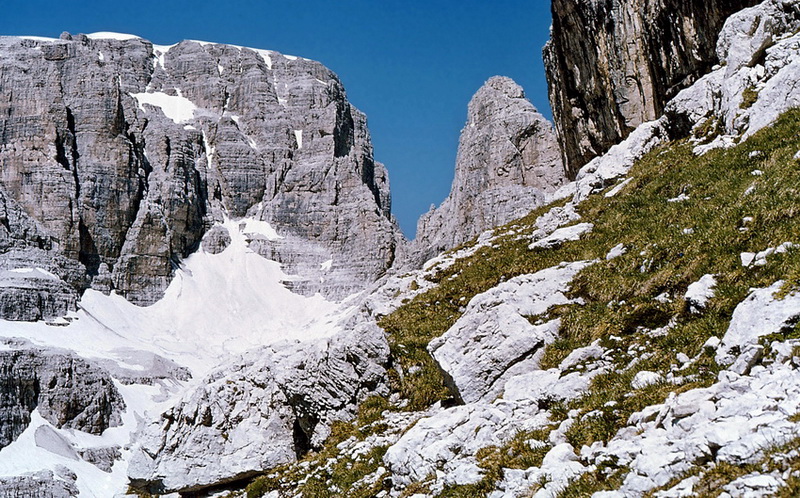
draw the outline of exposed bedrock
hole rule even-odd
[[[573,179],[581,167],[627,137],[639,124],[659,118],[666,103],[709,71],[719,60],[715,50],[719,33],[728,17],[741,9],[756,4],[757,0],[713,0],[707,1],[665,0],[552,0],[553,21],[550,41],[544,49],[544,58],[555,125],[568,176]]]
[[[461,133],[453,183],[448,198],[437,208],[433,208],[420,218],[410,257],[418,264],[433,256],[466,242],[488,229],[507,223],[526,214],[544,202],[546,194],[556,189],[564,180],[562,163],[552,126],[525,97],[523,89],[509,78],[496,76],[488,80],[476,93],[469,103],[467,123]]]

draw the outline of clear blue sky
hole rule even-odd
[[[58,37],[63,30],[74,34],[113,31],[136,34],[159,44],[171,44],[186,38],[270,49],[318,60],[336,72],[343,81],[351,102],[367,114],[377,159],[388,166],[392,190],[394,211],[406,235],[413,238],[418,217],[432,204],[440,204],[448,194],[453,175],[459,133],[465,122],[468,100],[487,78],[498,74],[512,77],[523,86],[534,105],[550,117],[540,50],[547,40],[550,21],[549,0],[294,0],[237,0],[221,1],[199,0],[68,1],[60,0],[5,0],[0,18],[0,34]]]

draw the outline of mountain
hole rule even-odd
[[[219,364],[233,363],[250,348],[263,348],[253,367],[263,375],[283,370],[285,379],[273,384],[276,414],[286,425],[285,456],[293,459],[324,434],[332,419],[346,417],[364,395],[358,381],[370,371],[375,379],[363,381],[370,391],[380,391],[387,357],[385,339],[366,340],[368,325],[350,325],[361,311],[358,303],[337,303],[369,286],[391,268],[398,245],[405,243],[390,213],[390,196],[386,169],[374,160],[365,116],[349,104],[338,77],[318,62],[268,51],[190,41],[164,47],[130,35],[99,33],[92,35],[62,35],[61,39],[0,38],[0,87],[3,93],[0,189],[2,216],[0,227],[0,311],[3,341],[3,454],[0,475],[16,476],[0,485],[3,494],[20,492],[41,481],[44,495],[110,496],[125,489],[133,435],[148,417],[176,401],[194,376],[197,384]],[[327,403],[309,377],[314,361],[319,379],[340,378],[341,393],[329,393]],[[345,329],[351,333],[330,350],[327,338]],[[253,448],[256,466],[243,472],[263,470],[267,461]],[[274,424],[265,426],[267,445],[278,439]],[[248,466],[237,446],[230,450],[242,460],[231,473]],[[206,473],[206,479],[228,479],[224,465],[217,474]]]
[[[467,123],[461,134],[455,169],[455,177],[448,197],[439,208],[432,209],[420,218],[417,228],[417,234],[410,252],[419,263],[466,242],[488,229],[504,224],[525,214],[544,203],[547,196],[563,183],[565,179],[559,151],[552,126],[525,97],[523,89],[508,77],[492,77],[480,88],[469,103]]]
[[[745,9],[647,4],[632,1],[555,4],[556,13],[591,19],[606,33],[626,33],[630,48],[663,49],[665,57],[638,56],[594,42],[598,30],[572,33],[571,43],[598,51],[597,67],[616,57],[642,71],[642,59],[660,65],[667,80],[692,67],[670,92],[654,83],[641,108],[658,109],[587,156],[579,169],[560,161],[558,116],[555,133],[510,78],[492,77],[471,99],[449,198],[421,220],[421,237],[406,247],[390,217],[385,172],[371,157],[364,120],[344,99],[322,65],[269,52],[193,42],[158,48],[136,37],[105,34],[50,40],[4,39],[2,79],[47,67],[58,84],[18,85],[5,107],[3,162],[30,174],[9,175],[0,186],[5,204],[4,301],[8,314],[0,324],[3,397],[0,406],[0,495],[65,496],[153,495],[279,497],[524,496],[793,496],[799,492],[800,334],[800,246],[796,221],[800,178],[800,1],[768,0]],[[78,171],[132,171],[144,158],[153,170],[139,184],[115,179],[119,186],[144,185],[137,212],[177,213],[168,206],[205,205],[198,228],[186,217],[161,216],[169,230],[146,232],[148,244],[171,247],[169,272],[133,274],[141,287],[124,287],[118,258],[161,260],[165,252],[129,251],[144,229],[126,229],[120,254],[91,249],[79,241],[99,239],[101,215],[121,197],[117,188],[94,189],[95,197],[66,196],[91,236],[55,231],[65,220],[45,215],[45,201],[32,206],[30,184],[42,191]],[[83,54],[84,67],[111,60],[132,68],[144,57],[144,86],[78,100],[112,114],[90,112],[38,121],[34,111],[16,114],[18,92],[66,96],[61,87],[88,89],[94,80],[76,68],[64,82],[69,53]],[[174,156],[184,132],[180,171],[197,171],[206,203],[188,202],[190,189],[159,183],[178,174]],[[224,89],[246,82],[247,106],[233,108],[214,78],[235,70]],[[320,224],[348,217],[370,229],[315,237]],[[612,116],[621,108],[609,88],[593,105]],[[603,131],[576,111],[576,133]],[[298,173],[322,190],[307,195],[293,180]],[[178,241],[190,227],[200,233],[182,254]],[[137,71],[115,70],[112,90]],[[244,149],[274,151],[250,164]],[[276,159],[290,164],[285,176],[272,176]],[[320,120],[335,133],[313,133]],[[554,24],[551,59],[561,34]],[[93,197],[114,199],[96,210]],[[566,76],[551,74],[551,89]],[[133,143],[145,144],[140,160]],[[64,249],[77,236],[77,251]]]
[[[23,262],[54,274],[62,283],[50,282],[32,297],[29,281],[42,275],[4,274],[5,318],[20,315],[12,301],[38,301],[22,319],[52,318],[74,307],[75,298],[88,288],[120,294],[135,304],[148,305],[160,299],[180,261],[196,250],[207,231],[228,218],[269,222],[279,235],[272,240],[255,230],[251,246],[296,275],[291,284],[297,291],[340,299],[367,286],[391,266],[399,232],[391,218],[386,168],[374,161],[365,116],[348,103],[342,85],[333,73],[316,62],[266,51],[188,41],[162,48],[134,36],[100,36],[64,35],[61,40],[3,38],[0,43],[3,126],[0,195],[4,209],[2,262],[9,270]],[[229,239],[219,224],[212,235],[217,242]]]

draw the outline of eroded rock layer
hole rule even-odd
[[[42,417],[54,426],[75,429],[99,435],[109,427],[120,425],[125,403],[109,375],[106,371],[67,352],[34,348],[11,343],[2,345],[10,349],[0,352],[0,385],[3,395],[0,405],[0,449],[12,443],[29,425],[32,411],[36,409]]]

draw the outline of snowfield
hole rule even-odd
[[[341,330],[337,322],[350,310],[349,305],[331,302],[318,295],[307,297],[292,293],[281,283],[292,277],[282,271],[279,263],[265,259],[248,248],[248,242],[254,235],[276,240],[280,236],[268,223],[255,219],[229,220],[222,224],[231,236],[231,244],[218,255],[200,250],[185,260],[161,300],[149,307],[139,307],[114,294],[108,296],[93,290],[87,291],[80,302],[78,311],[54,322],[20,322],[0,321],[0,340],[16,338],[29,340],[34,346],[69,350],[108,369],[113,377],[155,377],[154,385],[116,383],[127,405],[122,426],[108,429],[100,437],[73,430],[57,429],[37,415],[33,415],[31,425],[17,440],[0,451],[0,476],[13,476],[49,469],[57,476],[67,468],[76,474],[81,496],[105,498],[122,494],[127,487],[127,466],[133,434],[143,422],[157,415],[210,371],[230,358],[251,349],[275,343],[308,341],[330,336]],[[122,459],[107,473],[77,457],[76,449],[116,446],[122,447]],[[165,377],[164,373],[179,372],[180,367],[191,372],[193,381],[181,376]],[[3,349],[12,349],[4,342]]]

